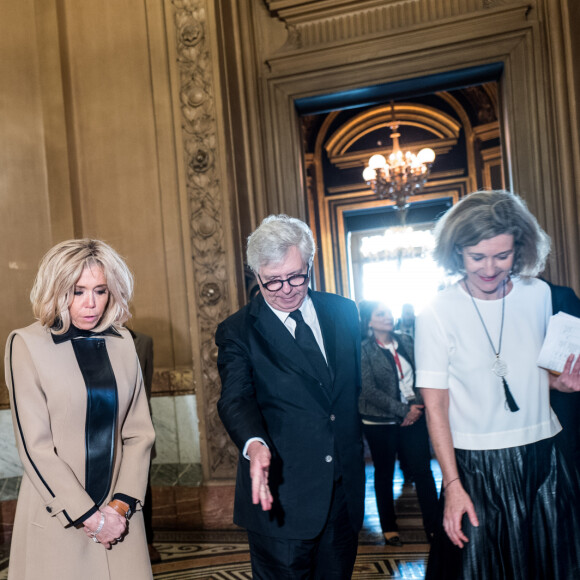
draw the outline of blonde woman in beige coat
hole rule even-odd
[[[24,470],[17,507],[10,555],[9,578],[13,580],[139,580],[152,578],[141,509],[147,482],[150,452],[154,436],[139,364],[131,335],[122,325],[129,317],[128,303],[132,294],[133,278],[124,262],[112,248],[100,241],[85,239],[65,241],[51,249],[42,261],[31,295],[36,323],[11,333],[7,341],[5,365],[17,446]]]

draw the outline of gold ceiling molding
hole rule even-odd
[[[385,134],[384,148],[391,149],[389,124],[392,120],[392,106],[384,104],[368,110],[352,118],[334,132],[326,142],[325,149],[330,158],[342,156],[358,141],[369,133],[379,130],[383,130]],[[405,103],[396,103],[394,107],[396,118],[400,125],[400,131],[404,135],[404,126],[416,126],[432,134],[438,139],[458,139],[462,127],[460,123],[448,114],[429,106]],[[406,143],[404,148],[415,148],[415,144]]]
[[[277,17],[285,23],[289,31],[288,41],[283,49],[300,49],[325,44],[366,37],[370,35],[393,32],[402,29],[433,22],[467,15],[484,10],[488,10],[513,4],[523,5],[522,0],[336,0],[264,0],[272,15]]]
[[[487,141],[500,138],[500,132],[499,121],[494,122],[480,125],[474,127],[473,130],[474,137],[482,141]]]
[[[152,396],[170,396],[190,394],[195,394],[195,381],[193,369],[189,367],[183,367],[181,368],[159,368],[154,370],[152,382]]]

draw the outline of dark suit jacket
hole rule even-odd
[[[548,283],[550,287],[552,296],[553,315],[561,311],[580,318],[580,300],[576,295],[573,289],[569,287],[555,285]]]
[[[333,382],[330,389],[323,387],[288,330],[260,296],[219,325],[215,341],[219,348],[218,366],[222,382],[222,391],[218,406],[220,416],[233,441],[241,451],[250,437],[261,437],[266,441],[272,453],[269,481],[275,504],[270,512],[264,512],[259,505],[252,505],[249,461],[240,454],[236,487],[234,522],[249,530],[273,537],[311,540],[323,530],[330,505],[334,481],[339,474],[342,478],[352,527],[356,532],[361,528],[364,508],[364,464],[360,420],[357,403],[360,390],[360,341],[357,310],[354,302],[332,294],[310,292],[318,316]]]
[[[134,341],[143,376],[144,383],[148,400],[150,400],[152,389],[154,366],[153,338],[150,336],[140,332],[128,329]]]
[[[556,440],[563,453],[573,464],[580,466],[580,393],[565,393],[555,390],[550,390],[550,403],[563,428]],[[554,314],[561,311],[580,318],[580,300],[576,295],[573,289],[568,287],[549,284],[552,296],[552,305]]]

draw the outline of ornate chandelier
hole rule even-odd
[[[394,102],[391,102],[391,121],[389,125],[391,132],[390,138],[393,142],[392,150],[387,160],[382,154],[374,154],[369,160],[368,165],[363,172],[363,179],[371,186],[374,193],[381,199],[386,198],[393,200],[397,209],[403,210],[408,207],[408,197],[419,192],[425,184],[435,157],[434,151],[429,148],[421,149],[417,155],[409,151],[402,152],[399,145],[399,123],[396,119],[395,114]]]

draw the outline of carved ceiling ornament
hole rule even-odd
[[[216,365],[215,328],[229,313],[227,270],[223,229],[223,211],[221,187],[217,163],[217,128],[210,48],[208,44],[206,0],[172,0],[177,38],[178,69],[180,78],[181,121],[185,160],[186,182],[190,212],[190,229],[194,282],[196,290],[196,308],[199,336],[202,384],[203,415],[208,454],[207,461],[210,478],[232,478],[235,473],[237,456],[218,416],[216,404],[219,397],[221,385]]]
[[[432,22],[436,19],[450,18],[513,4],[522,4],[522,0],[433,0],[264,0],[271,14],[284,22],[288,31],[288,38],[282,50],[295,50],[364,37],[375,34],[383,34],[414,26]]]

